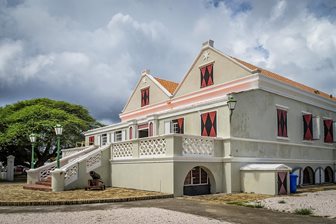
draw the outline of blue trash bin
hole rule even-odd
[[[298,176],[295,174],[290,174],[290,193],[296,193],[297,189],[297,180]]]

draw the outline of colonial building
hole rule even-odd
[[[84,187],[89,176],[88,172],[92,170],[100,173],[107,185],[164,192],[179,195],[187,195],[223,192],[240,192],[250,188],[251,179],[256,182],[260,178],[269,178],[271,185],[264,188],[274,188],[274,194],[288,192],[288,170],[299,175],[297,185],[305,185],[335,182],[336,140],[336,97],[304,85],[225,54],[214,48],[214,44],[211,40],[204,43],[201,50],[180,83],[173,82],[152,76],[149,70],[144,71],[120,115],[121,122],[85,132],[86,148],[69,150],[63,150],[63,165],[60,170],[53,171],[53,190],[59,190]],[[43,178],[34,176],[31,170],[30,175],[30,183]],[[273,174],[266,176],[260,173],[260,169]],[[42,168],[34,173],[42,172]],[[245,173],[251,171],[253,175]]]

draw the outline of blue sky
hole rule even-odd
[[[0,0],[0,106],[25,99],[44,97],[80,104],[86,107],[95,118],[106,123],[117,122],[119,114],[144,69],[150,69],[152,74],[159,77],[180,82],[201,48],[201,43],[209,39],[214,39],[216,48],[224,52],[336,96],[336,1],[332,0],[319,1],[313,0],[282,1],[210,0],[153,1],[145,0],[138,1],[86,0]]]

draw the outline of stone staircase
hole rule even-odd
[[[23,189],[35,190],[46,191],[52,191],[51,184],[51,176],[47,177],[47,178],[37,182],[34,184],[27,184],[23,185]]]

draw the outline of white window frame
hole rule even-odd
[[[201,177],[202,167],[198,167],[199,169],[199,177],[200,183],[198,184],[194,184],[193,181],[194,181],[193,178],[193,170],[195,167],[193,168],[187,173],[191,172],[190,179],[191,177],[191,184],[186,184],[183,186],[193,186],[208,185],[209,183],[209,176],[207,172],[203,169],[204,171],[207,175],[206,183],[201,183]]]
[[[105,133],[106,134],[102,134],[101,137],[101,145],[106,145],[107,143],[107,134]]]
[[[122,140],[122,131],[121,130],[119,131],[115,131],[114,134],[114,142],[121,142]]]

